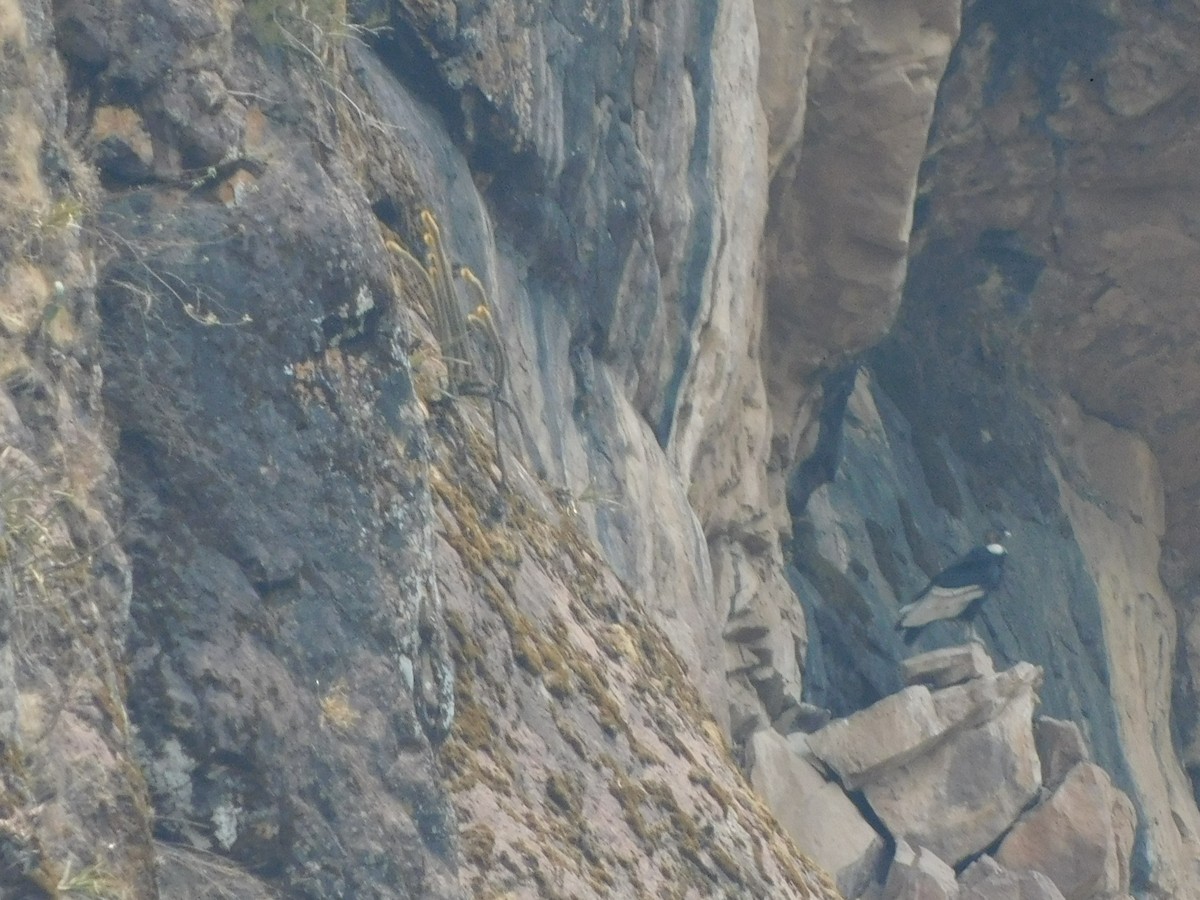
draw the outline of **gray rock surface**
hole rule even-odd
[[[976,416],[953,442],[944,436],[947,421],[980,408],[974,399],[940,407],[940,417],[911,400],[916,370],[899,362],[901,344],[909,353],[933,340],[930,331],[907,337],[914,324],[906,321],[899,336],[871,357],[878,369],[859,372],[844,413],[835,478],[813,492],[796,524],[792,577],[810,625],[805,699],[842,717],[901,689],[900,661],[912,654],[893,629],[896,609],[947,561],[976,542],[992,517],[1001,517],[1014,531],[1004,586],[983,604],[979,630],[999,666],[1024,658],[1044,668],[1041,712],[1058,719],[1085,723],[1092,757],[1133,800],[1150,843],[1135,842],[1134,884],[1152,876],[1167,895],[1189,892],[1195,811],[1174,750],[1159,738],[1169,732],[1169,653],[1173,633],[1160,582],[1153,528],[1163,501],[1146,472],[1146,444],[1065,407],[1061,411],[1069,471],[1079,473],[1079,458],[1094,459],[1087,471],[1124,472],[1133,480],[1127,485],[1116,476],[1090,482],[1084,494],[1067,492],[1043,454],[1018,436],[1036,434],[1041,427],[1031,412],[1000,425]],[[981,508],[980,486],[1001,470],[1007,478],[1046,483],[1005,507]],[[918,651],[961,642],[964,630],[950,623],[930,626],[915,640]],[[1050,501],[1032,498],[1071,496],[1073,534],[1097,536],[1084,542],[1065,540]],[[1130,605],[1119,598],[1144,595],[1156,599]],[[1175,829],[1170,809],[1177,809],[1184,828]],[[1113,653],[1101,650],[1108,635]],[[999,397],[990,409],[1007,408]]]
[[[1006,585],[984,605],[981,633],[1003,668],[1025,658],[1044,669],[1047,714],[1087,725],[1091,753],[1140,809],[1130,883],[1157,896],[1199,896],[1200,816],[1185,767],[1199,768],[1196,427],[1194,144],[1191,107],[1200,16],[1188,3],[1066,4],[733,0],[698,5],[467,0],[325,3],[152,0],[0,0],[0,737],[21,762],[2,773],[0,893],[66,892],[69,873],[88,872],[106,892],[151,898],[188,884],[197,859],[160,843],[182,842],[243,871],[229,890],[317,897],[660,893],[665,883],[702,893],[829,893],[736,782],[724,744],[768,723],[789,731],[812,705],[846,717],[903,687],[894,610],[998,516],[1015,531]],[[468,265],[489,299],[466,341],[450,335],[389,243],[423,254],[426,209],[441,223],[450,267]],[[934,716],[955,724],[927,747],[920,727],[904,752],[944,751],[1010,702],[973,693],[981,677],[934,701]],[[448,370],[485,359],[510,376],[504,404],[445,386]],[[919,635],[921,650],[962,639],[955,622]]]

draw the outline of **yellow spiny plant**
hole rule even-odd
[[[455,271],[451,268],[439,226],[430,210],[423,210],[419,216],[424,229],[422,236],[426,249],[424,263],[394,241],[387,241],[385,245],[398,260],[405,275],[404,288],[426,309],[445,364],[448,396],[473,395],[486,397],[490,401],[495,452],[502,479],[507,481],[499,434],[499,407],[511,407],[503,396],[508,366],[493,307],[480,280],[469,267],[461,266]],[[454,275],[464,282],[474,307],[471,313],[465,314]]]
[[[426,248],[424,261],[420,261],[410,252],[395,242],[388,242],[386,246],[399,260],[406,276],[404,287],[423,305],[430,316],[432,330],[440,346],[447,373],[447,392],[453,394],[460,393],[470,382],[469,338],[468,327],[441,238],[441,232],[431,212],[423,209],[420,217],[425,230],[422,235]]]

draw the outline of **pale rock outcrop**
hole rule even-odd
[[[929,690],[922,686],[914,686],[887,697],[867,709],[831,723],[808,737],[808,743],[814,755],[833,770],[849,790],[857,789],[868,782],[882,770],[903,764],[923,752],[944,734],[947,725],[938,716]]]
[[[1041,771],[1032,735],[1032,716],[1041,670],[1021,662],[1008,671],[933,692],[922,686],[911,686],[850,717],[835,721],[806,739],[814,755],[835,771],[848,790],[862,789],[869,805],[894,837],[927,849],[953,865],[1000,837],[1041,786]]]
[[[1034,418],[1004,418],[999,396],[980,410],[960,394],[939,406],[923,394],[901,407],[915,368],[891,368],[897,348],[889,344],[876,357],[881,369],[861,372],[847,405],[837,477],[812,493],[796,540],[797,585],[810,625],[805,687],[812,701],[843,715],[897,689],[905,648],[894,632],[895,611],[941,564],[974,542],[988,519],[979,490],[996,471],[1035,482],[1041,505],[1064,503],[1072,527],[998,510],[1014,533],[1003,589],[983,604],[980,632],[998,658],[1028,659],[1044,667],[1046,680],[1039,692],[1048,715],[1080,723],[1092,757],[1132,799],[1145,835],[1135,842],[1134,880],[1168,896],[1196,896],[1196,812],[1191,787],[1171,745],[1171,670],[1175,640],[1171,604],[1156,574],[1163,506],[1148,450],[1130,434],[1090,419],[1069,402],[1054,406],[1057,463],[1049,464],[1046,449],[1032,440],[1042,426]],[[927,331],[905,319],[902,338],[922,347],[945,319],[931,313]],[[917,647],[930,648],[956,637],[952,624],[918,635]],[[949,440],[937,423],[964,415],[965,436]],[[842,653],[849,636],[862,633],[868,652]],[[932,407],[931,418],[921,418],[921,407]]]
[[[996,854],[996,861],[1013,870],[1029,869],[1041,872],[1052,880],[1067,900],[1104,900],[1125,895],[1129,890],[1130,864],[1136,821],[1132,805],[1124,793],[1114,787],[1107,773],[1093,763],[1081,763],[1075,766],[1049,798],[1022,816],[1004,839]]]
[[[1041,678],[1041,671],[1027,663],[1019,663],[1010,670],[933,692],[923,685],[913,685],[887,697],[867,709],[833,722],[808,737],[813,754],[834,770],[850,790],[875,780],[880,773],[905,764],[951,734],[981,724],[1008,706],[1016,697],[1031,697]]]
[[[955,336],[934,350],[942,354],[958,345],[954,317],[988,332],[983,345],[1009,344],[1015,355],[989,354],[994,365],[1021,359],[1052,383],[1050,390],[1087,410],[1091,462],[1066,453],[1062,503],[1102,597],[1104,651],[1110,662],[1125,767],[1146,834],[1138,843],[1147,889],[1165,896],[1200,896],[1198,821],[1195,794],[1200,728],[1200,635],[1196,623],[1200,551],[1200,476],[1196,464],[1200,370],[1193,351],[1200,328],[1200,225],[1195,216],[1195,160],[1200,138],[1190,107],[1200,75],[1194,47],[1200,35],[1200,9],[1195,5],[1132,1],[1039,8],[1017,20],[984,12],[964,32],[942,90],[929,151],[923,256],[913,260],[913,271],[939,258],[974,269],[968,280],[913,300],[938,311],[942,333]],[[1180,735],[1191,784],[1171,746],[1171,734]],[[1096,756],[1108,755],[1097,735],[1088,735]],[[1057,430],[1060,410],[1052,407],[1045,418]]]
[[[847,897],[856,897],[870,882],[883,859],[886,844],[836,783],[826,780],[808,755],[806,743],[799,735],[786,740],[771,729],[763,729],[751,736],[746,745],[751,782],[799,848],[835,877],[840,891]]]
[[[1034,736],[1039,758],[1041,762],[1043,786],[1049,790],[1054,790],[1077,764],[1091,761],[1081,730],[1076,723],[1039,715],[1034,722]]]
[[[818,391],[812,375],[825,360],[859,350],[884,332],[894,316],[904,269],[916,177],[941,75],[959,26],[959,0],[925,0],[879,7],[831,2],[795,3],[755,0],[751,17],[735,10],[729,20],[754,28],[761,51],[753,61],[766,144],[748,144],[761,134],[743,121],[721,131],[730,150],[716,172],[729,175],[727,199],[744,213],[719,233],[729,247],[718,256],[713,278],[717,299],[710,323],[700,330],[698,362],[684,382],[689,397],[678,405],[671,451],[691,486],[690,497],[708,535],[715,599],[731,615],[724,657],[735,738],[785,713],[800,700],[800,679],[808,631],[782,571],[779,535],[790,530],[781,484],[803,435],[812,438]],[[743,171],[770,183],[771,217],[758,240],[760,182],[737,178]],[[736,255],[749,237],[755,240],[753,259]],[[722,268],[743,279],[724,282]]]
[[[959,880],[960,886],[959,900],[1064,900],[1063,895],[1049,878],[1039,872],[1010,870],[998,864],[994,859],[986,855],[981,857],[965,870]]]
[[[922,684],[935,689],[956,685],[977,678],[995,675],[994,664],[981,643],[972,642],[968,644],[932,651],[907,658],[903,662],[904,679],[908,685]]]
[[[917,677],[954,680],[965,669],[979,673],[958,684],[932,691],[923,685],[912,685],[851,716],[833,722],[811,735],[783,739],[769,729],[752,736],[752,782],[764,794],[801,846],[821,846],[818,861],[834,860],[843,892],[857,897],[847,884],[881,899],[958,897],[953,868],[1003,837],[996,861],[984,856],[963,880],[981,898],[1065,896],[1069,900],[1116,898],[1128,893],[1136,815],[1133,805],[1098,765],[1078,760],[1086,755],[1081,733],[1071,722],[1039,718],[1040,745],[1035,739],[1033,712],[1043,671],[1025,662],[995,674],[991,659],[978,644],[935,651],[914,657],[909,669]],[[897,845],[886,883],[853,882],[845,873],[861,875],[867,862],[862,843],[840,836],[832,849],[812,832],[814,821],[826,820],[846,799],[804,756],[833,770],[846,790],[859,790]],[[1042,772],[1060,779],[1057,769],[1073,758],[1077,763],[1041,804],[1021,815],[1042,791]],[[863,836],[874,834],[863,821]]]
[[[1113,674],[1111,688],[1119,712],[1118,733],[1128,760],[1152,866],[1151,883],[1167,896],[1200,896],[1200,816],[1190,783],[1169,737],[1172,727],[1172,678],[1177,632],[1175,608],[1158,575],[1165,519],[1164,496],[1155,459],[1143,438],[1086,414],[1073,401],[1061,399],[1055,412],[1056,439],[1075,483],[1056,469],[1064,507],[1098,587],[1106,656]],[[1190,752],[1185,731],[1185,754]]]
[[[896,850],[881,895],[881,900],[953,900],[959,896],[959,888],[954,871],[950,866],[927,849],[920,847],[914,849],[901,839],[896,845]]]
[[[764,251],[768,307],[764,346],[769,400],[774,418],[777,460],[786,465],[807,422],[813,372],[832,359],[860,351],[884,335],[894,319],[904,278],[917,179],[940,80],[960,28],[960,0],[925,0],[893,4],[823,3],[800,6],[758,0],[765,73],[759,88],[771,125],[771,206]],[[797,41],[797,30],[811,22],[817,34]]]
[[[927,848],[953,866],[987,846],[1004,832],[1022,808],[1038,793],[1041,775],[1030,726],[1035,698],[1031,684],[1006,703],[995,718],[958,732],[908,764],[886,772],[863,787],[867,802],[894,836]]]

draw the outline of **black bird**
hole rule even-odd
[[[974,638],[974,619],[984,598],[1001,583],[1007,552],[1002,541],[1012,535],[1003,528],[986,533],[983,544],[974,548],[931,579],[929,583],[912,601],[900,609],[896,628],[906,631],[904,638],[907,643],[915,638],[917,629],[938,620],[961,619],[968,623]]]

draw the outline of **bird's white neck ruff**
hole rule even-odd
[[[990,543],[986,545],[986,549],[991,553],[997,555],[1002,555],[1006,554],[1006,549],[1001,543]]]

